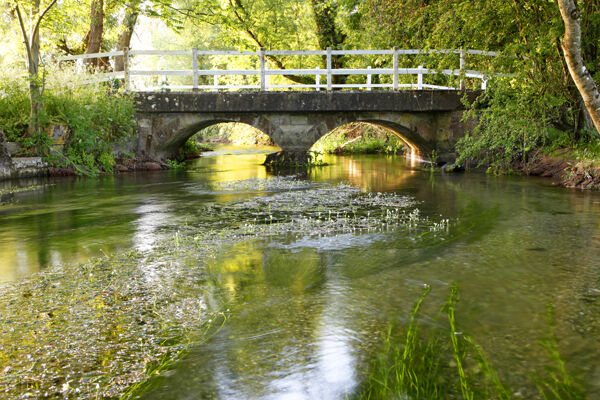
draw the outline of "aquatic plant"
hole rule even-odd
[[[425,332],[417,328],[423,302],[431,291],[431,287],[426,285],[409,315],[409,325],[403,328],[391,323],[383,338],[376,356],[371,362],[369,375],[360,387],[355,397],[359,399],[388,399],[393,398],[436,399],[447,398],[508,400],[517,398],[506,383],[502,382],[483,350],[472,337],[458,330],[456,315],[456,306],[459,300],[458,285],[453,285],[442,309],[447,329],[436,328]],[[540,397],[547,400],[569,399],[576,400],[586,399],[585,394],[578,383],[567,370],[558,350],[558,342],[554,333],[554,327],[551,310],[547,318],[550,335],[541,342],[549,357],[550,364],[546,369],[546,374],[539,374],[535,381]]]
[[[98,258],[82,264],[52,267],[18,283],[0,285],[0,398],[56,397],[86,399],[108,397],[133,397],[153,386],[152,378],[169,368],[173,361],[185,355],[191,345],[207,339],[226,319],[225,306],[208,309],[205,299],[214,284],[206,277],[205,266],[222,247],[266,236],[277,237],[284,241],[294,237],[372,233],[396,229],[410,230],[418,240],[440,241],[446,233],[418,213],[414,199],[396,194],[366,193],[347,185],[313,184],[301,179],[277,177],[262,181],[250,180],[217,184],[224,191],[251,191],[259,183],[272,194],[206,207],[206,219],[199,223],[188,222],[172,235],[166,236],[147,251],[119,253]]]
[[[0,286],[0,397],[15,399],[32,397],[91,398],[118,397],[159,370],[171,360],[181,355],[198,334],[206,330],[215,313],[207,309],[205,302],[206,286],[202,266],[185,266],[159,258],[171,258],[175,250],[165,245],[158,253],[142,255],[135,252],[103,257],[84,264],[52,268],[22,282]]]

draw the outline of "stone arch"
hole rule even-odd
[[[145,153],[149,155],[157,156],[161,158],[170,158],[175,156],[188,139],[201,130],[210,126],[222,123],[243,123],[253,127],[264,133],[277,143],[275,138],[283,136],[280,132],[280,128],[274,124],[267,118],[262,115],[251,115],[247,114],[227,115],[185,114],[178,114],[163,117],[159,119],[155,118],[152,121],[152,128],[153,134],[150,141],[147,140],[145,144]]]
[[[322,138],[330,134],[336,129],[347,124],[354,122],[361,122],[379,126],[386,128],[392,134],[398,138],[410,148],[412,154],[425,155],[430,154],[434,148],[433,144],[425,139],[419,131],[407,124],[403,124],[402,121],[393,121],[389,119],[371,115],[365,116],[357,115],[344,115],[344,116],[336,118],[334,123],[331,119],[328,123],[324,121],[312,127],[307,136],[313,141],[312,145]]]
[[[163,159],[175,156],[182,145],[199,130],[215,124],[232,122],[245,123],[265,133],[285,152],[298,154],[307,152],[315,142],[340,126],[353,122],[364,122],[386,127],[412,149],[411,153],[427,157],[435,150],[439,153],[447,152],[452,140],[443,135],[450,130],[438,121],[448,119],[432,113],[362,112],[263,113],[170,113],[140,114],[138,121],[139,136],[137,146],[138,155],[142,159],[158,157]]]
[[[413,155],[417,154],[420,155],[426,155],[431,153],[434,148],[431,143],[423,139],[423,138],[417,131],[399,123],[385,120],[363,120],[359,122],[363,122],[368,123],[386,128],[410,148]]]

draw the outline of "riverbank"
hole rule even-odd
[[[5,180],[51,176],[51,177],[83,175],[75,166],[70,166],[62,167],[52,166],[41,157],[15,157],[10,159],[10,164],[0,169],[0,181]],[[100,171],[98,175],[106,175],[116,173],[120,173],[142,171],[157,171],[169,169],[171,168],[169,164],[161,160],[144,161],[130,160],[123,160],[116,163],[113,168],[113,172]]]
[[[515,172],[530,176],[534,176],[547,178],[551,178],[558,186],[584,190],[600,190],[600,167],[596,166],[594,162],[590,160],[580,160],[567,157],[568,158],[564,158],[560,155],[568,155],[570,149],[563,149],[556,151],[553,155],[543,154],[535,155],[530,162],[514,161],[511,166]]]

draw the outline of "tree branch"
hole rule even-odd
[[[41,22],[47,13],[57,2],[57,0],[53,0],[40,15],[35,25],[32,35],[32,37],[36,37],[38,35]]]
[[[20,26],[23,36],[26,49],[28,58],[28,64],[31,64],[32,58],[31,46],[30,45],[29,40],[24,24],[20,9],[18,5],[15,8],[18,18]]]
[[[229,0],[229,3],[233,10],[234,14],[238,20],[242,25],[244,30],[249,36],[258,46],[260,49],[265,47],[255,34],[251,31],[243,17],[239,14],[232,0]],[[293,82],[301,84],[315,84],[315,79],[306,76],[290,75],[286,75],[285,77]],[[276,67],[280,69],[285,70],[286,68],[281,61],[276,57],[272,55],[266,55],[266,58],[273,63]],[[236,0],[237,5],[247,16],[247,13],[242,4],[240,0]]]

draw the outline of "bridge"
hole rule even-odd
[[[140,159],[164,159],[173,157],[184,143],[197,132],[214,124],[226,122],[240,122],[253,126],[269,136],[294,163],[306,160],[306,153],[317,140],[338,127],[351,122],[363,122],[375,124],[388,128],[414,151],[426,157],[434,151],[443,162],[453,160],[455,143],[471,127],[462,120],[464,108],[461,99],[466,96],[471,101],[486,87],[491,74],[468,69],[467,62],[479,58],[497,57],[498,53],[476,50],[334,50],[329,48],[325,50],[295,51],[273,51],[261,49],[256,52],[179,50],[175,51],[129,50],[61,57],[58,62],[75,62],[83,71],[82,60],[91,58],[120,59],[123,71],[105,70],[86,75],[83,83],[120,81],[125,90],[135,92],[137,107],[138,138],[128,146]],[[182,65],[181,58],[188,59],[189,69],[145,69],[140,57],[180,57],[175,64]],[[306,57],[304,64],[317,65],[310,68],[269,68],[269,59],[276,57]],[[243,57],[251,68],[235,70],[221,69],[224,57]],[[333,68],[333,60],[335,56],[358,57],[357,68]],[[389,56],[387,68],[358,65]],[[436,65],[414,67],[407,65],[414,61]],[[443,68],[454,60],[458,68]],[[400,57],[409,57],[400,67]]]

